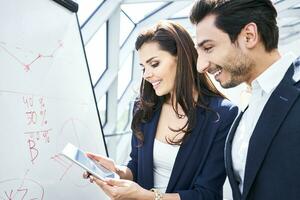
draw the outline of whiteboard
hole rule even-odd
[[[63,200],[67,199],[78,200],[86,199],[93,200],[108,199],[97,186],[82,178],[83,170],[58,154],[69,141],[84,150],[106,155],[107,153],[88,69],[79,29],[76,15],[58,4],[50,0],[1,0],[0,13],[0,125],[0,137],[0,200],[43,200]]]

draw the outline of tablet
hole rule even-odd
[[[119,178],[119,176],[115,173],[107,169],[101,165],[91,159],[81,150],[77,147],[73,145],[70,143],[68,143],[63,150],[61,154],[62,155],[68,159],[72,161],[90,173],[97,178],[103,180],[106,178]]]

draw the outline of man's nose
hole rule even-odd
[[[209,61],[202,56],[198,55],[197,64],[197,70],[199,73],[203,73],[206,72],[209,67],[210,63]]]

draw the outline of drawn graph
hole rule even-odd
[[[17,63],[21,66],[22,66],[25,72],[29,72],[32,68],[35,63],[42,59],[50,59],[54,58],[55,55],[59,49],[63,47],[63,42],[60,40],[56,42],[58,43],[55,48],[51,51],[47,53],[37,53],[31,50],[26,50],[26,49],[19,46],[11,46],[5,42],[1,41],[0,42],[0,49],[2,49],[5,54],[6,54],[13,59]]]

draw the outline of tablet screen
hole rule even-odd
[[[73,145],[69,143],[64,149],[62,153],[65,156],[71,160],[83,167],[89,172],[99,178],[116,178],[114,173],[93,161],[92,159],[88,158],[84,152]]]

